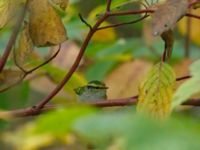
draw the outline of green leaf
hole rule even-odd
[[[107,149],[112,145],[116,145],[118,141],[121,141],[122,148],[119,150],[149,150],[149,148],[155,150],[159,150],[164,148],[166,150],[185,150],[192,149],[197,150],[200,145],[198,140],[200,136],[200,132],[198,123],[194,120],[183,117],[175,117],[165,122],[159,122],[159,123],[149,119],[140,117],[133,114],[135,112],[128,110],[123,111],[118,111],[103,113],[99,113],[81,118],[76,121],[73,128],[74,130],[85,142],[95,146],[98,149],[102,150]],[[187,124],[182,123],[186,122]]]
[[[161,62],[160,62],[153,67],[148,74],[145,80],[140,84],[139,89],[139,100],[137,106],[137,110],[139,113],[143,113],[148,114],[154,118],[158,118],[162,119],[167,117],[170,115],[171,111],[171,102],[173,94],[176,78],[175,74],[173,70],[168,64]]]
[[[88,107],[78,106],[80,107],[71,107],[64,109],[59,109],[55,111],[53,111],[39,117],[36,122],[36,127],[35,131],[38,133],[49,133],[57,136],[66,135],[68,131],[70,131],[72,124],[75,120],[79,118],[90,114],[95,112],[95,109]]]
[[[87,80],[91,81],[92,80],[103,80],[104,78],[109,72],[116,64],[118,62],[112,61],[100,61],[96,63],[93,66],[89,67],[87,71],[86,72],[86,76]]]
[[[86,79],[79,73],[75,72],[70,79],[66,85],[64,86],[64,90],[69,93],[73,96],[73,98],[76,96],[74,90],[76,88],[80,86],[86,85],[87,83]],[[61,81],[64,77],[66,75],[67,71],[54,66],[50,64],[48,64],[41,68],[46,72],[47,72],[47,73],[54,82],[57,83],[61,82]]]
[[[18,85],[17,86],[12,88],[5,92],[1,93],[0,94],[0,108],[5,110],[6,109],[14,109],[21,108],[25,107],[25,106],[27,103],[29,95],[30,90],[29,85],[29,83],[27,82],[23,82],[22,84]]]
[[[178,106],[182,103],[184,102],[193,95],[199,92],[200,90],[200,60],[197,60],[197,61],[193,63],[190,67],[190,70],[192,77],[193,78],[189,79],[186,81],[178,88],[173,97],[173,101],[172,105],[174,109],[176,107]]]

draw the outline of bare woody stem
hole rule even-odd
[[[97,29],[101,24],[103,22],[107,19],[108,15],[105,13],[106,14],[101,17],[91,29],[87,35],[83,43],[79,53],[74,63],[69,71],[64,78],[50,94],[42,100],[39,104],[35,106],[35,109],[38,111],[44,107],[57,93],[61,90],[68,81],[73,74],[76,70],[80,62],[87,47],[92,37],[97,30]]]
[[[102,23],[109,17],[113,16],[128,15],[134,14],[149,13],[147,12],[151,13],[155,11],[153,10],[147,10],[149,9],[133,11],[121,12],[110,12],[110,10],[111,0],[107,0],[107,7],[106,11],[102,17],[97,21],[93,27],[89,26],[90,28],[90,30],[85,39],[83,43],[79,53],[74,63],[69,71],[64,78],[51,93],[35,106],[35,108],[38,112],[41,109],[61,90],[71,77],[76,70],[81,60],[88,45],[91,39],[94,34],[98,29],[101,24]],[[194,15],[190,15],[191,17],[193,16],[194,18]],[[197,17],[196,15],[195,17]],[[85,21],[84,22],[85,24]]]
[[[23,5],[23,9],[15,26],[12,33],[10,38],[5,49],[1,59],[0,60],[0,72],[2,72],[2,70],[3,70],[9,56],[13,46],[15,43],[18,33],[20,30],[20,28],[23,22],[26,12],[28,4],[28,0],[27,1],[25,5],[24,7]]]
[[[79,64],[88,45],[91,39],[94,34],[99,28],[99,27],[108,17],[115,16],[129,15],[147,13],[151,13],[155,11],[153,10],[147,10],[149,9],[132,11],[118,12],[110,12],[111,0],[107,0],[107,8],[105,13],[95,24],[95,25],[90,27],[90,30],[87,35],[82,45],[79,53],[74,63],[69,71],[63,79],[52,92],[48,95],[40,102],[35,106],[33,107],[15,111],[11,111],[12,116],[27,116],[36,115],[40,113],[42,111],[47,109],[45,108],[51,109],[46,104],[61,90],[71,77],[76,70]],[[22,15],[19,21],[19,23],[14,30],[7,47],[5,51],[6,54],[3,55],[5,55],[0,62],[0,71],[2,71],[10,52],[13,44],[15,43],[17,35],[24,17],[24,15]],[[123,106],[127,105],[134,104],[137,102],[137,96],[134,96],[134,97],[126,99],[115,101],[109,101],[101,102],[90,104],[90,105],[102,107],[111,106]],[[194,17],[200,19],[200,16],[195,15],[191,14],[187,14],[187,16],[192,17]],[[185,79],[190,78],[190,76],[185,76],[187,77],[182,77],[177,79],[177,81],[179,81]],[[189,104],[197,106],[197,103],[191,103],[191,102],[187,104]],[[27,5],[25,6],[24,11],[25,13]],[[200,106],[200,102],[199,101],[198,106]]]
[[[46,105],[39,111],[41,112],[36,112],[36,110],[35,109],[31,107],[31,108],[22,109],[18,110],[8,111],[0,112],[0,119],[6,119],[20,117],[24,117],[35,116],[45,112],[55,110],[60,108],[59,106],[53,105]],[[137,96],[135,96],[133,97],[121,99],[111,100],[95,102],[96,103],[89,103],[86,105],[97,107],[103,108],[106,107],[116,107],[129,106],[136,105],[137,103]],[[191,99],[187,101],[183,103],[182,104],[182,105],[189,106],[200,107],[200,99]]]

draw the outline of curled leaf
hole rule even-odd
[[[30,14],[29,19],[29,30],[31,38],[35,46],[48,46],[57,45],[63,43],[67,38],[66,31],[60,17],[58,15],[55,11],[50,4],[48,0],[33,0],[29,2],[29,10]]]
[[[33,44],[29,34],[29,27],[27,23],[26,24],[25,22],[24,27],[20,35],[18,46],[15,50],[15,51],[14,55],[16,63],[21,66],[24,66],[26,62],[27,61],[28,61],[33,51]]]
[[[153,67],[148,74],[145,80],[140,84],[139,89],[139,99],[137,107],[137,112],[140,113],[148,114],[152,117],[158,119],[163,119],[169,116],[171,112],[171,102],[175,84],[176,79],[175,74],[173,70],[168,64],[161,62],[160,62]]]
[[[188,1],[186,0],[168,0],[163,4],[159,5],[152,16],[152,29],[153,33],[151,33],[155,36],[161,35],[163,32],[168,31],[168,30],[173,28],[176,24],[179,19],[180,19],[186,14],[188,6]]]

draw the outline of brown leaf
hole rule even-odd
[[[0,92],[1,92],[11,87],[12,86],[13,86],[22,80],[24,76],[24,73],[21,71],[17,70],[13,70],[9,69],[10,70],[3,70],[0,74]]]
[[[61,44],[63,42],[67,39],[66,31],[60,17],[58,15],[49,3],[48,0],[33,0],[29,2],[29,9],[30,13],[29,24],[29,29],[31,38],[35,46],[48,46]]]
[[[152,16],[152,31],[154,36],[160,35],[164,32],[169,30],[170,29],[171,29],[176,25],[177,21],[183,17],[186,14],[188,6],[188,1],[186,0],[168,0],[163,4],[159,5]]]
[[[9,14],[10,4],[10,0],[1,0],[0,5],[0,15],[1,13],[0,20],[0,29],[4,27],[7,22],[8,22],[9,16],[10,12]]]
[[[20,35],[19,41],[17,49],[15,49],[15,51],[14,55],[16,63],[21,66],[21,67],[25,65],[26,61],[29,60],[30,57],[33,51],[33,44],[29,34],[29,27],[27,23],[25,23],[24,26],[23,30]]]
[[[50,0],[53,4],[58,5],[59,5],[59,7],[63,10],[65,10],[68,5],[69,1],[70,0]]]
[[[129,97],[131,96],[139,94],[138,93],[138,86],[143,77],[144,77],[152,65],[151,63],[143,60],[133,60],[135,61],[125,63],[120,66],[116,69],[107,77],[106,81],[106,85],[109,87],[107,95],[108,94],[108,99]]]

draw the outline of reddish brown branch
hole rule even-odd
[[[41,109],[58,93],[64,86],[68,81],[76,70],[80,62],[87,47],[93,35],[96,31],[97,29],[104,20],[106,20],[108,16],[107,14],[104,14],[96,23],[89,32],[86,37],[84,41],[77,57],[74,63],[69,71],[64,78],[51,93],[40,102],[38,103],[40,104],[37,104],[35,109],[39,111]]]
[[[111,6],[111,4],[112,0],[107,0],[107,3],[106,12],[110,12]]]
[[[11,111],[1,111],[0,114],[0,119],[9,119],[13,118],[22,117],[36,116],[40,114],[45,112],[54,110],[59,108],[58,106],[50,105],[46,105],[39,111],[32,107],[30,108],[23,109]],[[120,99],[112,100],[101,101],[93,103],[88,103],[87,105],[98,107],[118,107],[127,106],[136,105],[137,103],[137,96],[133,97],[124,99]],[[192,99],[183,103],[182,105],[189,106],[199,107],[200,105],[200,99]]]
[[[189,13],[187,13],[186,16],[198,19],[200,19],[200,16],[198,15],[193,14]]]
[[[4,51],[2,58],[0,60],[0,71],[1,73],[6,63],[11,51],[14,44],[16,40],[18,33],[20,30],[20,28],[24,19],[26,13],[28,2],[28,0],[25,5],[24,7],[23,5],[23,9],[20,15],[14,28],[10,38]]]
[[[45,105],[40,109],[39,110],[34,107],[26,108],[27,109],[16,110],[12,111],[0,112],[0,118],[4,118],[5,119],[13,117],[21,117],[34,116],[40,114],[42,112],[46,112],[46,111],[58,108],[58,107],[50,105]],[[138,95],[128,98],[120,99],[115,99],[102,101],[98,101],[94,103],[89,103],[87,104],[93,106],[98,107],[108,107],[123,106],[136,105],[137,103],[137,101]],[[183,105],[198,106],[200,106],[200,100],[195,100],[193,99],[183,103]],[[184,80],[190,78],[190,76],[185,76],[175,79],[178,81]]]
[[[144,16],[136,20],[131,21],[122,23],[119,23],[107,26],[99,27],[98,30],[101,30],[109,28],[113,28],[125,25],[137,23],[137,22],[141,21],[149,16],[150,15],[144,15]]]
[[[46,104],[61,90],[71,77],[76,70],[91,39],[94,34],[98,29],[101,24],[102,23],[109,17],[113,16],[132,15],[146,13],[151,13],[155,11],[153,10],[148,9],[142,10],[127,11],[121,12],[110,12],[110,10],[111,0],[108,0],[107,3],[107,10],[102,17],[98,20],[94,26],[90,27],[90,30],[85,39],[82,45],[79,53],[74,63],[69,71],[63,79],[52,92],[34,107],[29,108],[20,110],[18,111],[12,111],[9,113],[13,115],[10,116],[18,116],[16,117],[23,116],[27,116],[36,115],[40,113],[46,109],[47,108]],[[118,100],[110,101],[104,101],[95,103],[91,103],[90,105],[100,107],[123,106],[136,104],[137,100],[137,96],[131,98]],[[191,14],[187,14],[187,16],[197,18],[199,19],[200,17],[196,15]],[[179,81],[185,79],[190,78],[190,76],[188,76],[186,77],[178,78],[177,81]],[[193,102],[183,103],[186,104],[190,104],[196,106],[200,106]],[[16,39],[16,37],[15,36],[14,43]]]
[[[91,29],[85,39],[83,43],[79,53],[74,63],[69,71],[64,78],[50,94],[46,97],[38,104],[37,103],[36,108],[38,111],[44,107],[57,93],[61,90],[71,77],[76,70],[87,47],[93,35],[98,29],[98,28],[101,24],[103,22],[109,17],[111,16],[115,16],[135,14],[139,14],[144,13],[153,12],[153,10],[149,10],[145,9],[146,10],[129,11],[124,13],[125,12],[115,12],[113,13],[106,11],[104,14],[96,23]],[[111,4],[109,2],[109,0],[107,4]]]

